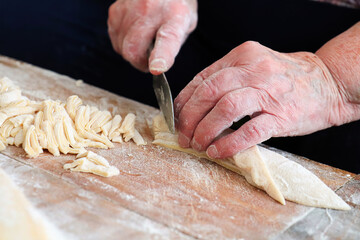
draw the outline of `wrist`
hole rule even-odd
[[[335,124],[337,125],[360,119],[360,43],[360,21],[351,28],[328,42],[319,49],[315,54],[319,57],[330,73],[335,84],[336,84],[340,98],[339,98],[337,114]]]

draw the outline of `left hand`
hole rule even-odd
[[[223,158],[231,156],[240,151],[262,142],[272,137],[302,135],[346,122],[347,111],[345,99],[340,88],[323,62],[314,54],[309,52],[281,53],[274,51],[255,42],[247,42],[234,49],[228,54],[198,74],[181,92],[175,100],[175,114],[179,136],[179,144],[183,147],[191,147],[200,151],[206,150],[209,156],[215,158]],[[235,122],[248,115],[252,118],[234,132],[218,139],[221,133]]]
[[[108,22],[108,32],[114,49],[136,68],[145,72],[149,71],[153,74],[157,75],[167,71],[173,65],[175,58],[188,35],[195,29],[197,22],[197,0],[117,0],[109,7]],[[148,49],[154,39],[156,39],[153,50],[148,57]]]

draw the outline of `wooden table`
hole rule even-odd
[[[93,150],[106,158],[121,171],[120,175],[109,178],[99,177],[91,174],[70,172],[63,169],[63,164],[75,158],[72,154],[55,157],[46,152],[35,159],[28,159],[21,148],[9,147],[0,154],[0,165],[23,191],[32,204],[63,232],[67,239],[258,239],[338,239],[360,239],[360,176],[287,153],[276,150],[302,165],[314,173],[341,196],[352,207],[352,211],[341,211],[313,208],[300,205],[287,201],[286,206],[280,205],[263,192],[249,185],[244,178],[209,161],[191,156],[187,154],[156,146],[151,144],[152,137],[148,122],[159,110],[85,84],[76,85],[74,79],[4,57],[0,57],[0,76],[8,76],[23,90],[23,94],[32,99],[59,99],[64,101],[70,95],[77,94],[83,99],[84,103],[97,106],[101,109],[122,114],[133,111],[138,117],[138,128],[149,144],[145,146],[137,146],[133,143],[115,144],[115,148],[108,150]]]

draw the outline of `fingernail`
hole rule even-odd
[[[210,145],[207,150],[206,152],[209,157],[214,158],[218,158],[219,154],[217,149],[215,145]]]
[[[201,151],[202,149],[202,147],[195,139],[194,137],[191,142],[192,149],[193,148],[196,150]]]
[[[165,60],[161,58],[157,58],[157,59],[152,60],[149,67],[150,71],[159,72],[163,72],[167,71],[167,65]]]
[[[179,137],[178,142],[179,140],[179,145],[183,147],[189,147],[190,139],[188,137],[181,133],[179,133]]]

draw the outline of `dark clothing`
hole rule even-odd
[[[28,62],[86,82],[149,105],[157,106],[151,83],[151,75],[138,72],[113,51],[107,32],[107,9],[113,1],[105,0],[64,0],[60,1],[42,0],[27,1],[23,0],[0,0],[1,13],[0,18],[0,54]],[[309,51],[314,52],[327,41],[344,31],[360,20],[360,10],[336,6],[325,3],[301,0],[290,1],[286,0],[269,1],[265,0],[251,1],[223,1],[220,8],[218,0],[199,0],[199,21],[197,29],[187,40],[167,75],[174,97],[200,71],[243,42],[249,40],[255,40],[268,47],[281,52]],[[360,121],[329,129],[305,137],[279,138],[269,140],[266,144],[353,172],[360,173]]]

